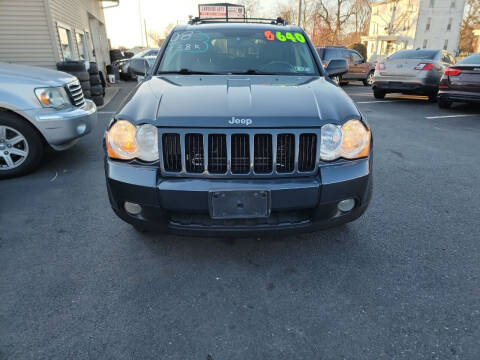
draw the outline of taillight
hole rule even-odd
[[[445,68],[444,75],[451,76],[458,76],[461,72],[461,70],[459,69],[447,68],[446,70]]]
[[[375,70],[385,70],[386,68],[385,63],[377,63],[375,67]]]
[[[433,68],[433,64],[431,63],[420,63],[413,69],[418,70],[432,70]]]

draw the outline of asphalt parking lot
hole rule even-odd
[[[460,105],[444,111],[420,97],[387,95],[386,100],[375,100],[370,89],[356,84],[344,86],[371,124],[374,136],[374,197],[365,215],[354,223],[326,231],[283,238],[214,239],[191,238],[138,233],[115,216],[109,206],[105,186],[101,140],[105,126],[132,84],[128,86],[99,114],[100,125],[68,152],[49,154],[40,169],[32,175],[0,182],[0,359],[302,359],[477,359],[480,352],[480,191],[480,108]]]

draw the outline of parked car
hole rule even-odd
[[[161,49],[156,48],[151,49],[147,49],[135,55],[130,58],[125,58],[117,61],[112,64],[119,68],[120,76],[121,78],[126,80],[131,79],[135,79],[136,75],[132,73],[129,69],[130,63],[133,59],[139,59],[147,57],[156,57]]]
[[[327,66],[330,60],[334,59],[343,58],[347,60],[348,64],[348,72],[340,77],[337,76],[333,78],[334,82],[345,84],[352,80],[357,80],[362,81],[365,86],[371,86],[373,82],[373,77],[375,69],[374,64],[365,60],[361,54],[354,50],[342,47],[320,47],[316,49],[325,67]]]
[[[372,156],[370,127],[349,96],[327,78],[348,72],[345,59],[334,59],[324,69],[309,38],[301,28],[284,24],[282,19],[253,24],[246,22],[230,24],[195,19],[190,25],[176,26],[164,52],[110,123],[105,136],[105,167],[107,187],[112,208],[119,217],[140,231],[151,230],[167,231],[183,234],[238,236],[310,231],[347,223],[361,216],[369,204],[372,191]],[[131,70],[142,76],[145,72],[144,65],[138,69],[132,64]]]
[[[389,93],[415,94],[428,96],[430,101],[436,101],[437,97],[439,82],[445,68],[451,65],[455,62],[454,57],[446,51],[442,50],[428,49],[418,49],[414,50],[401,50],[393,54],[384,60],[377,63],[372,87],[375,98],[382,99]]]
[[[56,150],[64,150],[74,145],[79,138],[89,133],[95,125],[97,120],[96,106],[92,101],[85,99],[79,80],[72,75],[62,72],[37,67],[0,63],[0,178],[22,175],[35,169],[40,163],[46,144]]]
[[[476,103],[480,102],[480,53],[476,53],[464,58],[455,64],[446,68],[442,77],[439,85],[438,104],[440,108],[449,108],[453,102]]]

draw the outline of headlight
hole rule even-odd
[[[348,159],[354,159],[368,156],[371,138],[370,131],[365,127],[361,121],[357,120],[349,120],[342,126],[331,124],[324,125],[321,129],[321,147],[320,156],[322,160],[329,161],[337,159],[341,157]]]
[[[64,88],[62,87],[50,87],[48,88],[39,88],[35,89],[35,93],[42,106],[45,107],[61,108],[71,104],[70,100]]]
[[[137,127],[128,121],[124,120],[118,120],[107,132],[106,137],[107,153],[110,158],[122,159],[127,160],[137,158],[149,162],[158,160],[159,156],[158,149],[158,132],[155,126],[147,124]]]

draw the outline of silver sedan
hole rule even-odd
[[[438,90],[438,85],[444,69],[455,62],[454,57],[446,51],[442,50],[421,49],[415,50],[402,50],[395,53],[387,58],[383,61],[377,63],[372,86],[375,98],[383,99],[387,93],[415,94],[428,96],[430,101],[436,101]]]

